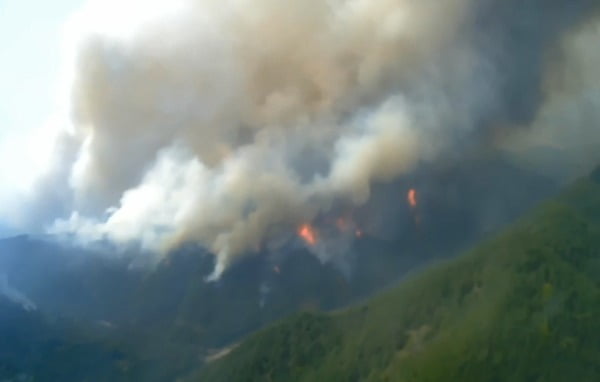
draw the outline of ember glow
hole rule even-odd
[[[348,227],[348,225],[347,221],[343,218],[342,219],[341,217],[336,220],[336,225],[339,231],[346,231]]]
[[[308,224],[304,224],[298,229],[298,233],[301,238],[308,244],[312,246],[314,246],[317,242],[317,235],[314,228],[310,225]]]
[[[407,196],[407,200],[411,208],[416,208],[417,204],[417,193],[415,189],[410,189]]]
[[[362,238],[363,236],[363,232],[361,230],[357,229],[355,232],[355,236],[358,238]]]

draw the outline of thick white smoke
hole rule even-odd
[[[69,94],[73,127],[62,137],[53,172],[39,183],[42,190],[54,190],[53,196],[42,192],[36,202],[40,206],[51,206],[49,226],[52,233],[69,234],[83,243],[106,239],[121,245],[138,245],[161,254],[187,241],[198,241],[217,254],[215,278],[245,253],[278,243],[295,232],[298,226],[328,212],[335,205],[359,206],[369,200],[372,184],[393,179],[464,141],[495,108],[501,75],[483,40],[471,38],[476,0],[312,0],[298,1],[262,0],[181,0],[174,4],[156,1],[127,3],[128,14],[144,21],[132,29],[120,13],[125,5],[115,2],[114,13],[97,11],[98,2],[74,22],[88,29],[75,54]],[[117,27],[106,30],[93,19],[100,14]],[[327,253],[317,254],[327,261]]]
[[[425,72],[424,66],[455,40],[468,0],[434,1],[338,1],[312,0],[307,2],[239,1],[199,1],[187,3],[175,17],[153,21],[124,41],[101,35],[91,36],[79,52],[72,93],[75,135],[82,146],[68,179],[74,195],[75,210],[68,219],[54,222],[52,232],[73,233],[83,241],[108,239],[119,244],[141,243],[144,248],[164,252],[190,239],[202,242],[218,254],[216,277],[239,256],[292,231],[329,208],[334,200],[357,204],[368,201],[371,183],[391,179],[412,168],[424,153],[422,141],[433,137],[418,128],[417,114],[399,88],[410,85]]]

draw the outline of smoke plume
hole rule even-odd
[[[562,65],[548,73],[543,84],[545,99],[530,127],[508,138],[504,144],[514,153],[516,158],[526,165],[564,181],[570,181],[582,174],[591,171],[600,161],[600,52],[596,48],[600,42],[600,19],[581,27],[578,31],[565,38],[562,45]]]
[[[33,302],[25,295],[18,290],[13,288],[8,282],[6,275],[0,273],[0,296],[7,298],[10,301],[21,306],[24,310],[29,311],[33,311],[37,309],[37,305]]]
[[[55,171],[39,181],[39,190],[55,189],[55,195],[40,195],[36,203],[54,208],[42,219],[52,232],[68,234],[84,243],[102,240],[164,253],[188,241],[200,242],[217,255],[214,278],[247,253],[279,245],[295,235],[297,228],[333,211],[361,206],[370,199],[372,184],[391,181],[425,163],[459,153],[466,145],[490,145],[499,130],[518,135],[537,132],[554,113],[562,114],[563,96],[580,105],[577,93],[592,103],[595,90],[575,67],[584,65],[588,76],[597,82],[598,65],[590,64],[586,47],[599,41],[597,30],[587,26],[597,6],[595,1],[439,0],[315,0],[285,2],[274,0],[191,0],[180,3],[176,12],[147,21],[125,39],[100,31],[88,34],[78,48],[70,92],[72,126],[62,139],[64,148],[57,152]],[[585,126],[577,105],[566,113]],[[337,254],[315,250],[323,261]],[[566,45],[566,58],[556,58]],[[562,81],[549,81],[564,71]],[[598,137],[597,129],[590,127],[589,134]],[[585,25],[584,35],[573,37]]]

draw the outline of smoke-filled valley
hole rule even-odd
[[[369,203],[355,215],[375,211],[384,221],[376,219],[370,222],[380,235],[374,236],[367,232],[356,238],[339,261],[324,264],[303,245],[291,243],[275,254],[270,251],[256,252],[242,260],[215,282],[205,281],[214,269],[214,256],[197,245],[187,245],[169,254],[168,258],[153,268],[138,263],[141,254],[135,251],[117,256],[103,248],[86,250],[63,243],[55,243],[52,237],[21,236],[0,241],[0,266],[8,286],[34,304],[36,314],[40,312],[53,322],[70,327],[72,320],[85,328],[87,341],[119,341],[119,352],[143,358],[128,361],[140,368],[120,376],[124,378],[134,375],[145,380],[168,380],[200,365],[218,349],[236,342],[244,335],[298,310],[330,310],[363,300],[378,291],[392,286],[401,279],[432,262],[450,257],[509,223],[536,202],[556,192],[556,185],[544,178],[509,165],[503,157],[478,155],[465,163],[449,165],[413,179],[373,187],[374,195],[399,194],[396,208]],[[406,200],[410,187],[418,187],[416,208]],[[74,364],[88,362],[84,358]],[[383,221],[389,228],[380,227]],[[522,186],[515,189],[513,182]]]

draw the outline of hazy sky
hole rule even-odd
[[[70,14],[82,4],[84,0],[62,0],[50,1],[28,0],[0,0],[0,166],[0,201],[3,193],[11,189],[24,187],[30,178],[34,168],[39,165],[40,153],[48,134],[45,128],[56,109],[59,71],[61,65],[62,49],[62,27]],[[39,139],[30,138],[38,135]]]

